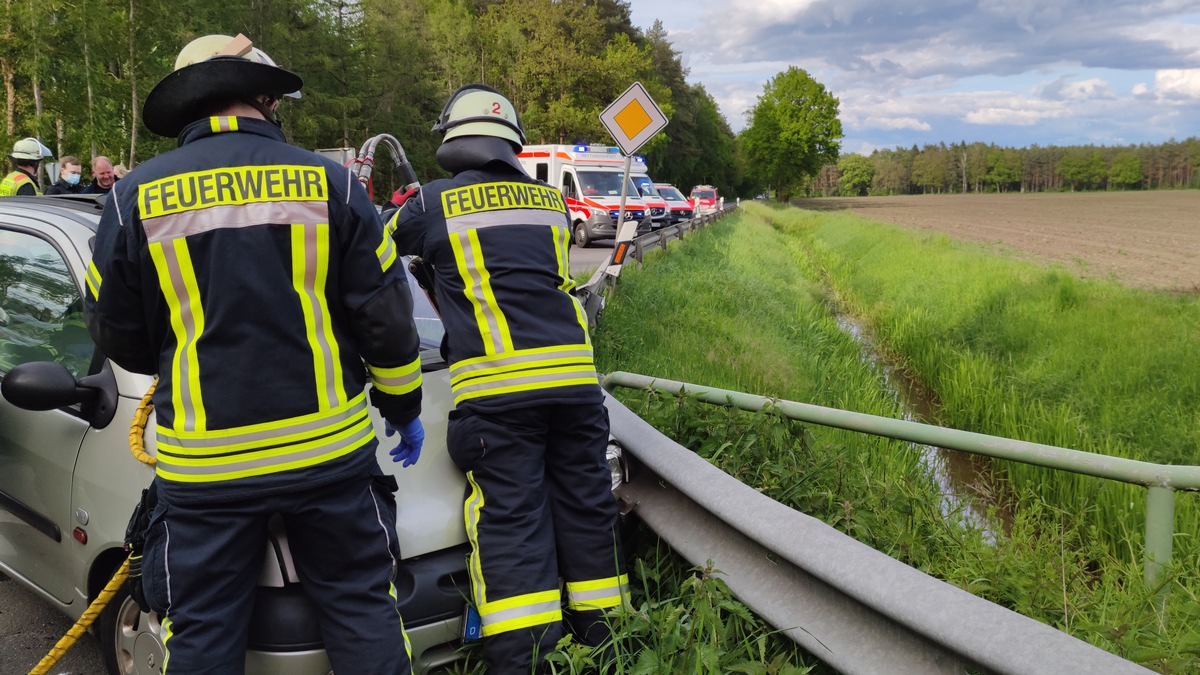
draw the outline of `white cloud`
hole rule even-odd
[[[1160,70],[1156,72],[1154,89],[1159,96],[1170,99],[1200,99],[1200,68],[1195,69],[1174,69]]]
[[[893,130],[902,129],[910,129],[920,131],[927,131],[931,130],[931,126],[927,123],[911,117],[882,117],[873,116],[865,118],[858,125],[867,128],[889,129]]]
[[[999,108],[982,108],[968,112],[964,118],[966,122],[978,125],[995,125],[1032,126],[1047,117],[1053,117],[1058,115],[1042,111],[1027,109]]]

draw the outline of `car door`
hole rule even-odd
[[[72,560],[71,503],[72,475],[88,424],[75,407],[45,412],[22,411],[0,397],[0,563],[6,573],[19,575],[58,602],[71,602],[75,578],[71,573]],[[81,293],[64,252],[73,250],[63,234],[51,227],[39,227],[36,221],[7,217],[0,221],[0,380],[16,365],[32,361],[57,361],[78,378],[87,375],[95,349],[84,323]]]

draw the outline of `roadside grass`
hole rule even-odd
[[[1057,501],[1032,479],[1017,481],[1004,490],[1014,508],[1012,522],[989,537],[966,518],[944,513],[941,488],[917,450],[907,443],[784,420],[767,412],[750,413],[619,389],[619,397],[659,428],[731,474],[778,500],[806,512],[888,554],[958,586],[1165,673],[1199,668],[1200,635],[1190,628],[1199,614],[1195,537],[1177,537],[1176,562],[1166,573],[1172,592],[1166,615],[1167,630],[1159,632],[1152,590],[1141,584],[1140,558],[1142,525],[1126,518],[1108,534],[1123,534],[1115,547],[1097,520],[1105,488],[1078,488],[1075,493],[1091,498],[1086,504]],[[643,268],[627,268],[595,336],[598,365],[603,372],[622,370],[892,417],[904,414],[877,365],[862,358],[858,343],[839,328],[832,307],[844,307],[864,318],[881,344],[898,356],[905,353],[892,341],[893,324],[939,325],[934,306],[890,323],[855,298],[918,286],[903,293],[904,298],[938,295],[938,276],[947,272],[924,263],[933,254],[916,245],[909,266],[851,285],[851,255],[810,235],[814,228],[834,238],[838,227],[806,222],[803,212],[752,205],[661,252],[651,252]],[[985,411],[989,419],[1014,419],[1003,430],[975,430],[1061,445],[1081,419],[1076,411],[1046,439],[1030,439],[1024,428],[1043,420],[1026,416],[1011,397],[989,399],[1006,384],[994,367],[959,383],[964,409]],[[1082,282],[1059,281],[1052,298],[1068,307],[1096,303]],[[965,345],[1022,340],[1021,336],[981,322]],[[927,345],[917,336],[904,333],[903,347],[921,346],[933,361],[946,340]],[[914,360],[902,362],[945,401],[939,389]],[[871,251],[869,241],[846,236],[846,251]],[[957,269],[977,275],[988,261],[963,260]],[[958,428],[970,428],[950,415],[960,409],[952,406],[937,421]],[[940,298],[950,309],[959,310],[962,300]],[[1059,376],[1057,386],[1068,391],[1075,382]],[[1054,362],[1040,363],[1041,373],[1054,374]],[[966,406],[971,397],[982,399],[976,408]],[[1010,292],[1005,308],[1021,294]],[[1101,429],[1107,418],[1091,423]]]
[[[761,211],[788,239],[801,242],[806,268],[828,281],[839,305],[866,322],[899,363],[937,397],[938,423],[971,431],[1158,463],[1200,465],[1200,295],[1180,295],[1126,288],[1109,282],[1083,281],[1063,271],[988,255],[941,235],[923,235],[849,215],[829,215],[795,210]],[[1145,520],[1145,489],[1011,462],[1003,465],[1016,486],[1030,490],[1062,508],[1085,513],[1114,554],[1139,561],[1141,542],[1128,542],[1128,533],[1141,531]],[[1200,536],[1196,494],[1183,493],[1177,497],[1177,527],[1185,546]]]

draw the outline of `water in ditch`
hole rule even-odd
[[[943,516],[981,531],[987,542],[996,543],[997,527],[1007,529],[1010,514],[1003,508],[989,458],[955,450],[909,442],[909,446],[921,457],[922,463],[940,487],[942,496],[940,506]],[[861,358],[882,376],[893,399],[900,406],[904,420],[922,423],[932,423],[937,404],[924,388],[907,373],[882,357],[869,333],[858,320],[834,309],[838,327],[852,337],[860,347]],[[987,510],[993,507],[1000,520],[989,517]]]

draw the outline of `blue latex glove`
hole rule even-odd
[[[408,467],[416,464],[419,458],[424,439],[424,431],[419,416],[406,424],[395,426],[389,421],[385,420],[385,433],[389,438],[399,432],[401,442],[389,452],[395,462],[402,462],[402,467]]]

